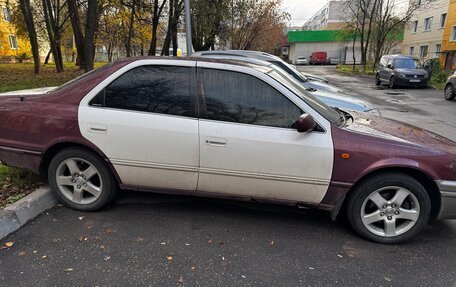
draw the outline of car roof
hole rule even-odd
[[[190,57],[195,57],[213,55],[237,56],[244,57],[255,58],[260,60],[271,61],[278,61],[282,60],[279,57],[263,52],[247,50],[214,50],[210,51],[202,51],[196,52]]]
[[[387,57],[395,59],[413,59],[412,57],[403,55],[393,54],[395,55],[385,55],[382,57]]]

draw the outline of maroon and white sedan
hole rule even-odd
[[[442,219],[456,217],[456,146],[454,142],[432,133],[394,121],[365,114],[336,110],[327,106],[304,90],[300,84],[276,70],[264,66],[237,62],[202,59],[137,58],[119,61],[87,74],[55,89],[0,94],[0,159],[3,164],[30,169],[46,177],[59,200],[69,207],[83,211],[92,211],[102,208],[111,202],[119,188],[160,192],[180,192],[200,196],[222,197],[318,208],[330,211],[334,219],[344,209],[353,228],[360,236],[379,242],[394,243],[408,240],[421,231],[431,217]]]

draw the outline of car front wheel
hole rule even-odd
[[[449,84],[445,87],[444,94],[445,99],[450,101],[455,99],[456,95],[456,92],[454,86],[451,84]]]
[[[392,89],[396,87],[395,79],[394,76],[392,76],[389,81],[389,87]]]
[[[79,148],[68,148],[56,154],[50,163],[48,171],[48,179],[54,193],[61,203],[70,208],[81,211],[94,211],[103,208],[112,201],[117,191],[117,186],[111,172],[101,158],[97,155],[85,149]]]
[[[429,197],[423,186],[413,178],[404,174],[384,174],[372,177],[360,183],[349,195],[347,204],[348,220],[356,233],[365,238],[380,243],[398,243],[406,241],[416,236],[426,225],[430,217],[431,209],[431,205]]]
[[[378,87],[381,83],[381,82],[379,74],[376,74],[375,79],[375,83]]]

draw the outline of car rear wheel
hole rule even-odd
[[[117,187],[111,172],[103,161],[99,156],[85,149],[79,148],[69,148],[58,153],[51,161],[48,171],[48,179],[54,193],[59,200],[65,205],[70,208],[81,211],[94,211],[103,208],[111,202],[117,192]]]
[[[351,192],[347,202],[348,220],[356,233],[365,238],[380,243],[398,243],[409,240],[417,235],[426,225],[430,217],[431,209],[431,205],[429,197],[426,191],[422,185],[412,177],[402,174],[385,174],[372,177],[362,182]]]
[[[454,86],[452,84],[448,84],[445,88],[444,92],[444,96],[446,100],[454,100],[456,96],[456,92]]]
[[[378,87],[381,83],[381,82],[379,74],[376,74],[375,79],[375,83]]]
[[[389,81],[389,87],[392,89],[396,87],[395,79],[394,76],[392,76]]]

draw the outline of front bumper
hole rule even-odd
[[[436,180],[436,183],[440,191],[441,199],[441,207],[437,219],[456,219],[456,181],[442,180]]]
[[[395,84],[401,86],[418,86],[423,87],[421,86],[426,86],[428,81],[428,78],[420,78],[416,79],[412,78],[396,77],[395,80]],[[411,82],[411,80],[414,81],[418,81],[419,79],[419,82]]]

